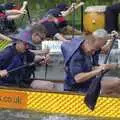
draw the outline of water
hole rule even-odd
[[[2,109],[4,110],[0,110],[0,120],[116,120],[118,119],[113,119],[107,118],[109,119],[97,118],[87,118],[79,117],[71,116],[57,115],[51,115],[40,113],[27,111],[23,111],[17,110],[18,111],[14,110],[6,110]]]

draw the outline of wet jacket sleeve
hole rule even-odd
[[[23,60],[22,62],[19,55],[18,55],[14,56],[14,58],[12,60],[11,64],[6,68],[8,71],[18,67],[24,65],[24,64]],[[33,53],[29,51],[28,51],[25,53],[27,57],[27,63],[30,63],[34,61],[34,57],[35,57],[34,53]]]
[[[13,69],[23,65],[23,64],[20,59],[20,57],[16,55],[17,56],[14,56],[11,62],[6,69],[8,71],[12,70]]]
[[[28,64],[29,63],[34,62],[35,54],[33,52],[27,51],[26,53],[27,59]]]
[[[78,50],[72,57],[70,61],[69,66],[70,73],[74,80],[75,74],[76,76],[79,72],[80,73],[84,71],[84,57],[81,55],[80,54]]]
[[[7,49],[4,50],[6,51],[0,52],[0,66],[2,66],[5,62],[7,60],[10,58],[11,52],[8,47]]]

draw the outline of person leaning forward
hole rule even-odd
[[[73,41],[68,42],[64,42],[61,47],[64,59],[65,69],[65,73],[66,75],[64,85],[64,90],[67,91],[73,91],[86,93],[92,80],[95,79],[97,80],[96,77],[98,75],[104,70],[107,71],[105,70],[115,69],[119,67],[119,65],[117,64],[104,64],[97,66],[94,63],[93,56],[97,55],[96,54],[96,51],[100,50],[105,44],[108,38],[107,39],[108,35],[107,33],[104,29],[100,29],[93,32],[92,37],[92,39],[90,40],[83,37],[75,38],[71,40]],[[108,76],[104,76],[101,82],[101,93],[104,94],[120,94],[120,86],[119,88],[120,82],[120,78]],[[99,53],[98,54],[99,56]]]
[[[14,69],[29,63],[35,62],[36,63],[40,63],[41,65],[41,61],[44,60],[46,63],[48,59],[47,55],[46,58],[39,56],[38,56],[31,52],[29,47],[34,46],[33,42],[32,41],[32,36],[29,35],[29,32],[23,33],[25,32],[19,32],[21,33],[11,36],[11,37],[13,40],[13,44],[9,46],[4,50],[1,52],[0,53],[0,85],[12,85],[16,86],[18,85],[22,87],[30,87],[34,89],[42,89],[53,90],[54,88],[54,84],[51,82],[43,81],[39,80],[31,79],[31,76],[35,70],[34,66],[26,67],[18,70],[9,74],[8,75],[8,71],[10,71]]]

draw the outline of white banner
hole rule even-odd
[[[61,53],[61,47],[62,41],[43,41],[42,44],[42,50],[47,49],[51,50],[50,51],[50,53],[59,53],[57,54]]]

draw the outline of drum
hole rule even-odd
[[[87,7],[85,10],[84,18],[83,25],[84,23],[84,28],[85,32],[90,33],[88,32],[92,32],[98,29],[103,28],[104,28],[105,24],[105,17],[104,13],[106,9],[106,6],[89,6],[91,7]]]

